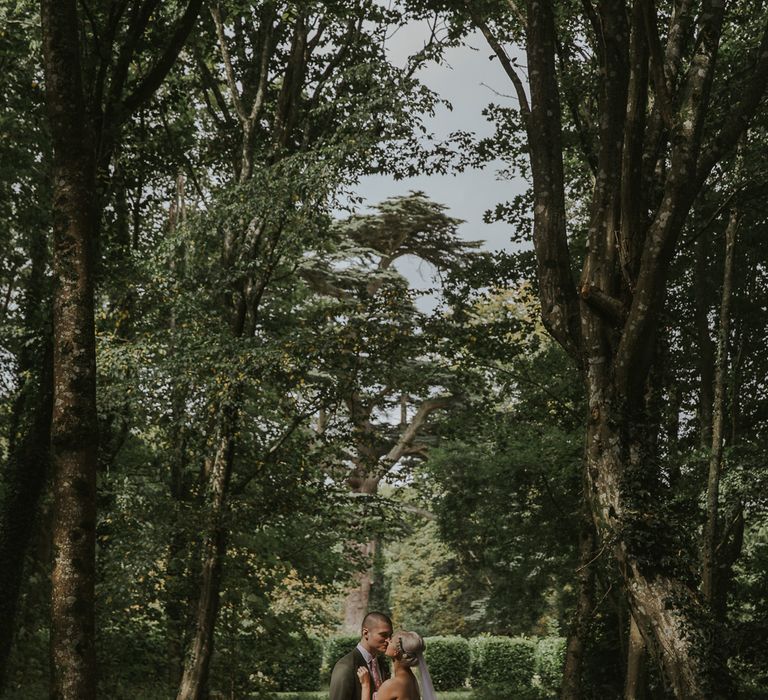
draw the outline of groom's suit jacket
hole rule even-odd
[[[332,672],[329,692],[331,700],[371,700],[372,695],[368,698],[362,698],[362,688],[357,676],[357,670],[360,666],[368,668],[363,656],[356,647],[336,663]],[[379,662],[382,682],[390,677],[388,664]],[[373,692],[373,681],[370,686]]]

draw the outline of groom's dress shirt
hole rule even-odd
[[[378,663],[377,658],[370,654],[366,648],[362,644],[358,644],[357,647],[366,662],[372,681],[374,689],[373,700],[376,700],[378,690],[381,684],[381,675]]]

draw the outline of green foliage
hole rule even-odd
[[[465,638],[454,636],[438,636],[425,638],[426,647],[425,660],[428,665],[432,681],[436,690],[452,690],[464,687],[469,674],[470,666],[470,648],[469,643]]]
[[[431,452],[418,485],[438,517],[440,536],[453,552],[460,565],[458,577],[472,609],[466,618],[466,634],[485,632],[500,634],[542,634],[550,618],[563,624],[567,607],[571,604],[569,586],[575,564],[578,502],[581,464],[581,392],[560,349],[544,341],[538,351],[507,363],[485,361],[501,386],[469,399],[440,426],[443,438],[439,447]]]
[[[384,548],[386,563],[386,578],[390,591],[389,601],[393,619],[407,621],[408,628],[425,636],[461,634],[465,631],[467,614],[471,613],[464,596],[464,581],[459,571],[456,556],[445,543],[440,540],[437,523],[427,522],[404,513],[403,521],[412,524],[407,530],[407,535],[388,544]],[[407,500],[409,494],[402,492],[398,496]]]
[[[323,644],[318,638],[294,636],[293,644],[276,649],[272,663],[272,668],[267,670],[279,691],[311,691],[318,690],[320,686],[320,673],[323,655]]]
[[[555,694],[559,693],[565,661],[566,647],[566,639],[562,637],[544,637],[536,640],[535,657],[535,672],[542,687],[546,690]]]
[[[336,662],[342,657],[354,649],[360,639],[360,635],[343,635],[328,639],[324,649],[324,666],[328,673],[329,678],[332,669]]]
[[[505,686],[508,692],[523,692],[531,689],[535,667],[535,642],[531,639],[519,637],[515,638],[487,636],[472,639],[470,645],[471,657],[470,682],[473,687],[486,686]]]

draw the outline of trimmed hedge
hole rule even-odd
[[[342,657],[354,649],[360,639],[360,635],[343,635],[329,639],[325,647],[324,661],[324,665],[328,670],[329,675],[336,662]]]
[[[565,662],[566,650],[566,639],[562,637],[544,637],[537,640],[535,658],[535,671],[539,678],[542,688],[555,694],[559,694]]]
[[[425,660],[427,664],[433,684],[436,690],[452,690],[464,687],[469,674],[470,664],[470,649],[468,640],[458,636],[437,636],[425,638]]]
[[[535,670],[535,642],[530,639],[518,637],[497,637],[489,636],[473,638],[470,644],[471,659],[470,670],[470,680],[472,687],[495,686],[503,686],[510,692],[520,692],[532,689],[532,681]]]
[[[338,660],[354,648],[360,639],[359,635],[342,635],[327,640],[324,647],[322,669],[321,673],[323,685],[329,683],[333,667]]]
[[[285,691],[298,692],[319,690],[321,685],[321,665],[323,645],[319,639],[310,637],[302,639],[295,639],[296,644],[282,650],[280,660],[273,663],[271,678],[276,683],[278,691]]]

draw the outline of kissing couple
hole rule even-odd
[[[379,612],[369,612],[362,621],[360,639],[355,649],[339,659],[333,668],[330,685],[330,700],[437,700],[424,657],[425,643],[421,636],[414,632],[399,630],[394,633],[391,620],[386,614]],[[392,660],[393,670],[391,678],[386,664],[379,664],[378,654],[384,654]],[[419,685],[412,669],[418,667],[422,687],[420,694]]]

